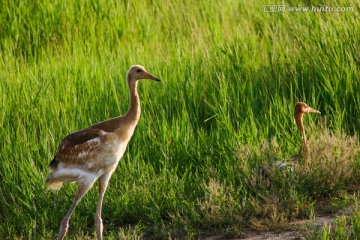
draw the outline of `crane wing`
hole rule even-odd
[[[57,165],[57,162],[66,162],[81,163],[86,161],[88,156],[90,156],[101,144],[102,136],[107,133],[100,129],[88,128],[83,130],[77,131],[65,137],[61,142],[55,157],[53,161],[58,161],[54,163]]]

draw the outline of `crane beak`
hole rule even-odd
[[[144,79],[148,79],[160,82],[162,81],[158,78],[147,72],[146,72],[143,74],[144,78]]]
[[[308,107],[307,111],[308,113],[312,113],[321,114],[321,112],[317,110],[310,107]]]

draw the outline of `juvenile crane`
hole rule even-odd
[[[75,208],[97,179],[99,183],[99,195],[95,217],[95,223],[97,239],[101,240],[103,233],[103,225],[101,215],[103,199],[109,180],[125,150],[138,122],[140,115],[140,102],[137,87],[138,80],[143,79],[149,79],[161,82],[160,79],[147,72],[143,66],[135,65],[130,68],[127,75],[127,80],[130,93],[130,107],[125,115],[95,124],[85,129],[74,132],[64,138],[61,142],[54,158],[51,162],[49,166],[52,170],[51,175],[46,179],[46,183],[49,189],[59,189],[63,183],[72,182],[77,182],[78,187],[75,199],[70,208],[62,220],[60,226],[58,240],[63,239],[67,233],[71,216]]]
[[[310,156],[310,146],[307,140],[304,128],[303,119],[304,114],[312,113],[321,114],[319,111],[312,108],[307,105],[307,104],[303,102],[299,102],[295,104],[294,115],[295,121],[297,125],[297,126],[300,131],[302,139],[302,156],[306,162]],[[270,172],[270,168],[273,167],[277,167],[281,170],[289,166],[293,166],[293,164],[299,161],[301,157],[300,155],[295,155],[291,157],[292,162],[288,163],[283,161],[276,161],[270,164],[263,166],[259,168],[259,171],[262,176],[268,176]]]

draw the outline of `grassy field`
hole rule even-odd
[[[129,95],[125,79],[128,68],[134,64],[144,65],[147,70],[163,80],[162,84],[144,81],[139,84],[142,112],[141,119],[127,150],[111,180],[103,203],[104,239],[169,238],[189,239],[215,235],[235,237],[245,236],[247,231],[281,229],[296,219],[314,219],[319,213],[332,212],[352,206],[350,216],[338,219],[336,226],[309,230],[308,238],[335,239],[341,237],[355,238],[360,235],[359,193],[360,177],[360,38],[359,3],[352,1],[283,1],[284,6],[329,6],[354,7],[351,12],[298,12],[268,13],[262,11],[262,5],[279,3],[275,1],[77,1],[65,0],[41,1],[21,0],[12,1],[2,0],[0,4],[0,185],[0,239],[55,239],[60,222],[73,201],[77,185],[67,184],[58,192],[47,192],[44,182],[49,173],[48,166],[62,138],[74,131],[106,119],[124,114],[127,110]],[[299,167],[291,174],[278,173],[270,180],[263,180],[254,174],[259,166],[298,153],[301,148],[301,139],[293,119],[293,107],[301,100],[322,112],[321,116],[305,116],[306,131],[312,148],[310,168]],[[67,239],[92,239],[94,235],[94,217],[98,189],[94,187],[81,202],[75,211]]]

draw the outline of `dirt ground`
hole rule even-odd
[[[312,220],[303,220],[294,222],[294,229],[298,229],[296,230],[287,231],[279,232],[257,232],[259,233],[252,232],[248,234],[245,238],[240,239],[257,240],[305,240],[304,232],[306,227],[306,224],[309,223],[313,226],[317,226],[321,227],[332,222],[334,220],[335,216],[322,216],[324,217],[320,217],[315,220],[311,221]]]
[[[241,238],[232,238],[232,240],[244,240],[242,239],[251,240],[306,240],[304,232],[306,228],[306,224],[310,224],[313,226],[319,226],[320,228],[326,224],[330,223],[335,220],[336,215],[325,216],[319,217],[315,220],[301,220],[291,223],[293,230],[275,231],[269,231],[265,232],[255,231],[247,232],[245,237]],[[212,236],[205,239],[208,240],[212,240],[229,239],[222,236]]]

